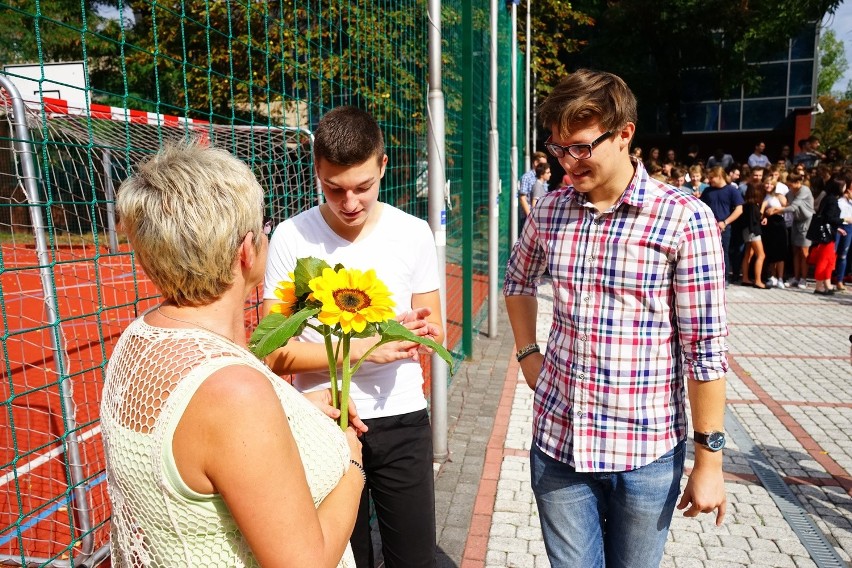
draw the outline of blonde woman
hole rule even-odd
[[[116,208],[140,265],[162,294],[163,302],[131,323],[122,335],[109,362],[101,409],[109,496],[112,506],[112,566],[242,566],[317,567],[354,566],[349,541],[364,481],[360,444],[353,429],[344,432],[311,402],[270,371],[247,350],[243,308],[246,298],[263,279],[268,243],[263,227],[263,191],[246,165],[224,151],[192,144],[168,147],[139,166],[119,190]]]

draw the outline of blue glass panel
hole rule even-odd
[[[812,94],[814,62],[812,61],[793,62],[790,67],[790,73],[789,96],[804,95],[808,95]]]
[[[746,92],[746,98],[753,98],[786,96],[787,90],[787,63],[775,63],[773,64],[763,64],[755,66],[755,73],[761,77],[760,83],[757,87]]]
[[[791,53],[791,59],[801,59],[814,58],[815,54],[814,50],[815,46],[815,41],[816,27],[812,25],[806,28],[800,35],[792,40]]]
[[[719,107],[719,103],[698,103],[694,104],[685,104],[682,106],[683,118],[683,131],[698,132],[717,131]]]
[[[740,127],[740,113],[741,105],[740,101],[722,102],[721,109],[721,130],[725,131],[738,130]]]
[[[786,117],[786,103],[785,99],[770,99],[772,100],[748,101],[744,101],[743,106],[742,129],[773,129],[780,125]]]

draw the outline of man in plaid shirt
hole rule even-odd
[[[717,525],[722,523],[726,507],[722,462],[727,336],[722,244],[712,211],[696,198],[649,177],[641,162],[631,160],[629,150],[636,123],[636,99],[622,79],[609,73],[578,69],[557,86],[543,104],[538,116],[553,133],[545,146],[572,178],[572,186],[546,194],[533,210],[512,253],[506,273],[504,293],[522,372],[534,392],[534,439],[530,457],[532,481],[549,559],[553,567],[595,566],[659,566],[675,504],[689,517],[715,511]],[[554,298],[553,324],[544,354],[536,344],[537,283],[546,270],[551,275]],[[686,450],[688,422],[685,405],[685,390],[690,398],[696,461],[683,495],[677,503]]]

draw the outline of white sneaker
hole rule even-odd
[[[802,289],[807,289],[808,287],[807,281],[803,279],[798,281],[797,288]]]
[[[770,287],[777,287],[778,281],[774,276],[772,276],[766,281],[766,285]]]
[[[796,278],[790,278],[786,283],[786,287],[790,288],[797,287],[800,281]]]
[[[786,287],[785,283],[780,279],[777,279],[776,285],[775,286],[779,289],[785,289]]]

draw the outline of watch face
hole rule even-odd
[[[711,432],[707,437],[707,447],[712,450],[715,451],[721,450],[725,445],[725,434],[721,432]]]

